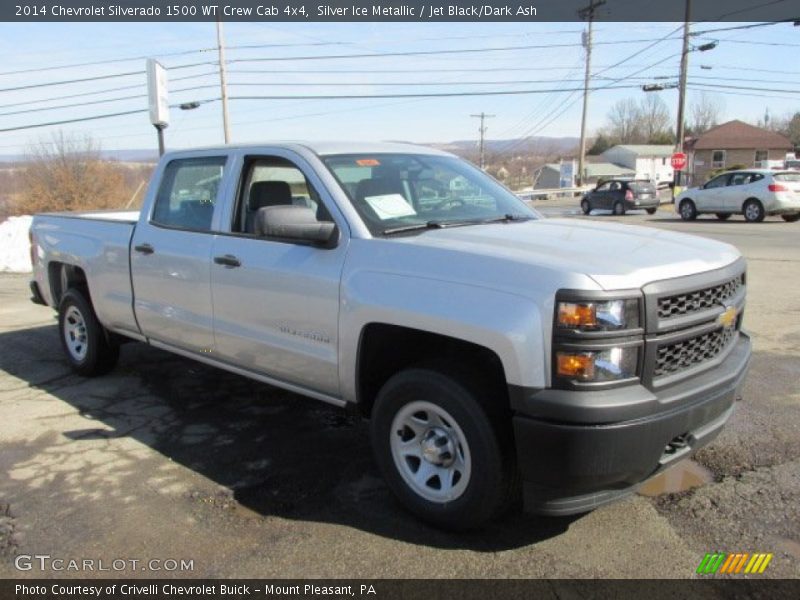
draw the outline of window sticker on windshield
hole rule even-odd
[[[363,198],[370,206],[381,220],[385,220],[408,216],[412,216],[417,214],[411,205],[405,200],[401,194],[385,194],[387,195],[371,196]]]
[[[379,166],[380,162],[376,159],[359,159],[355,161],[358,166],[367,167]]]

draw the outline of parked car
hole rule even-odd
[[[614,179],[599,183],[595,189],[586,193],[581,200],[581,208],[584,214],[588,214],[595,209],[601,209],[612,210],[615,215],[624,215],[627,210],[644,209],[650,214],[654,214],[658,208],[659,200],[657,189],[652,182],[645,180],[630,180]]]
[[[168,153],[160,160],[140,213],[37,214],[31,227],[32,299],[59,311],[58,333],[66,359],[77,373],[91,377],[114,369],[121,342],[134,340],[351,410],[371,419],[373,454],[390,488],[411,512],[437,525],[455,530],[478,526],[514,505],[521,495],[529,511],[559,516],[587,511],[629,494],[636,486],[713,440],[731,416],[749,365],[752,343],[741,327],[746,293],[745,261],[735,247],[705,238],[630,226],[565,219],[545,219],[481,170],[447,153],[411,145],[342,143],[225,146]]]
[[[695,220],[699,214],[715,214],[718,219],[725,220],[736,214],[742,214],[747,222],[759,222],[769,215],[780,215],[786,222],[794,222],[800,220],[800,171],[774,171],[766,169],[747,169],[723,173],[713,178],[700,187],[690,188],[682,192],[675,200],[676,210],[683,220]]]

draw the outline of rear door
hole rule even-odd
[[[722,199],[724,212],[741,212],[743,208],[743,204],[748,198],[761,196],[759,192],[763,186],[758,182],[762,182],[764,176],[759,173],[741,172],[731,173],[727,187],[720,191]]]
[[[210,284],[210,261],[214,238],[212,225],[222,192],[226,161],[225,154],[174,159],[163,167],[159,177],[160,184],[150,205],[150,210],[143,213],[134,232],[131,250],[131,266],[135,314],[142,332],[150,339],[195,352],[208,353],[213,349],[213,331]]]
[[[223,231],[214,242],[211,265],[211,281],[217,358],[255,372],[331,396],[339,396],[338,359],[338,327],[340,278],[347,248],[348,230],[315,172],[303,158],[287,150],[275,149],[269,155],[243,156],[241,181],[234,202],[224,218]],[[260,208],[286,204],[305,206],[313,209],[319,221],[336,220],[340,233],[340,242],[335,248],[325,248],[307,243],[295,243],[258,236],[253,217]]]

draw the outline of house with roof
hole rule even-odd
[[[605,180],[613,178],[633,179],[635,174],[632,169],[606,162],[587,162],[584,166],[584,184],[594,184],[601,180]],[[571,185],[564,186],[562,181],[564,172],[560,163],[549,163],[540,168],[534,189],[553,189],[561,187],[575,187],[574,176]],[[572,170],[567,169],[567,172],[574,174],[577,170],[577,165],[573,164]]]
[[[635,179],[649,180],[655,184],[664,185],[673,181],[673,171],[670,160],[673,152],[673,146],[669,145],[639,144],[621,144],[608,149],[602,155],[603,159],[619,166],[633,171]]]
[[[778,133],[748,124],[738,120],[733,120],[717,126],[694,139],[688,141],[684,146],[688,156],[688,166],[691,184],[698,185],[704,183],[712,172],[740,165],[746,168],[769,168],[773,162],[783,161],[793,147],[789,139]]]

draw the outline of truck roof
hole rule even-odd
[[[262,143],[244,144],[234,144],[183,149],[174,151],[174,153],[209,150],[258,150],[270,147],[276,147],[294,150],[304,148],[322,156],[344,154],[391,153],[407,153],[449,156],[451,154],[426,146],[400,142],[373,142],[339,141],[266,141]]]

